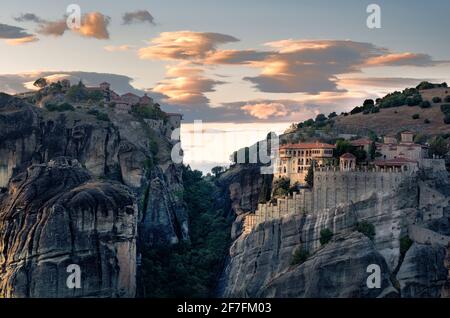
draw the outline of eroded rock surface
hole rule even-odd
[[[34,165],[11,180],[8,192],[0,196],[0,297],[133,297],[136,291],[136,237],[138,212],[133,195],[128,189],[118,183],[93,181],[89,172],[80,165],[77,160],[61,157],[44,164]],[[66,268],[71,264],[79,265],[81,272],[81,289],[69,289],[66,282],[69,275]]]

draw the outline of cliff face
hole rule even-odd
[[[449,188],[448,177],[445,171],[435,172],[430,169],[403,182],[397,190],[387,194],[376,193],[364,200],[307,215],[292,215],[260,224],[249,235],[242,235],[234,241],[230,249],[230,256],[221,283],[221,295],[227,297],[438,297],[446,295],[448,283],[448,249],[450,224]],[[370,274],[366,270],[371,263],[380,267],[380,288],[368,288],[366,281]],[[373,240],[358,232],[357,224],[364,221],[373,224],[376,234]],[[310,255],[303,263],[295,265],[291,263],[294,253],[299,250],[308,251]],[[321,229],[329,228],[334,234],[332,240],[323,246],[320,242]]]
[[[170,154],[172,143],[165,135],[151,129],[144,121],[127,114],[119,114],[109,109],[102,109],[109,114],[109,120],[102,120],[82,110],[63,112],[48,112],[9,95],[0,93],[0,192],[4,193],[0,198],[1,242],[2,264],[0,271],[3,296],[15,296],[131,296],[135,294],[136,247],[157,243],[170,244],[189,239],[187,214],[182,199],[182,195],[173,195],[182,191],[181,168],[171,161]],[[33,283],[38,278],[36,272],[45,281],[59,273],[66,263],[64,252],[78,259],[77,251],[84,255],[83,264],[94,268],[86,274],[88,287],[73,294],[67,293],[59,280],[57,290],[47,284]],[[64,231],[73,223],[75,232],[66,233],[66,241],[57,253],[52,241],[59,239],[48,232],[51,238],[45,240],[34,236],[41,226],[43,233],[61,221],[66,224]],[[79,166],[64,165],[65,174],[57,181],[52,179],[54,171],[52,161],[63,156],[67,162],[78,162]],[[20,187],[27,198],[16,199],[14,181],[20,177],[26,183]],[[27,224],[16,224],[16,205],[27,206],[20,219]],[[30,169],[45,170],[49,176],[44,178],[31,178]],[[31,264],[29,260],[45,260],[49,257],[50,261],[48,265]],[[99,209],[99,204],[104,201],[112,201],[111,207]],[[46,254],[46,249],[60,258],[56,261]],[[80,192],[75,201],[69,198],[73,191]],[[53,268],[54,272],[43,275],[44,268]],[[78,235],[82,238],[80,244],[72,237]],[[54,212],[54,204],[58,204],[58,213]],[[89,199],[84,205],[79,198]],[[124,219],[128,214],[134,217]],[[94,225],[101,220],[101,226]],[[63,231],[62,226],[56,233]]]
[[[243,230],[243,220],[246,214],[253,211],[257,208],[258,204],[267,200],[271,193],[272,175],[264,175],[260,174],[260,170],[261,166],[257,164],[237,164],[222,174],[217,181],[217,185],[221,192],[215,194],[215,199],[217,206],[223,208],[224,211],[227,211],[227,217],[236,217],[232,227],[232,233],[231,235],[233,240],[239,236]]]
[[[79,297],[83,296],[110,297],[133,297],[135,292],[137,209],[133,195],[123,186],[117,183],[93,181],[88,171],[82,167],[76,160],[60,157],[45,164],[33,165],[12,179],[7,192],[0,196],[0,297]],[[81,270],[82,283],[80,289],[69,289],[66,283],[68,276],[67,267],[72,264],[78,265]]]

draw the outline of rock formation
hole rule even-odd
[[[19,98],[0,93],[0,296],[13,297],[58,297],[81,296],[104,297],[133,297],[136,293],[136,260],[140,247],[157,243],[170,244],[189,239],[188,220],[182,197],[183,188],[180,167],[171,161],[170,152],[173,144],[166,135],[152,129],[140,118],[127,113],[116,113],[107,109],[100,110],[109,114],[105,120],[83,109],[73,111],[51,112],[30,104]],[[80,290],[67,290],[63,278],[67,276],[65,266],[71,262],[81,266],[84,285]]]
[[[446,172],[429,169],[405,181],[394,191],[387,193],[376,193],[363,200],[310,214],[300,214],[290,215],[259,224],[251,233],[239,236],[231,246],[229,259],[219,286],[219,295],[227,297],[440,297],[448,294],[448,255],[450,206],[448,193],[450,186]],[[366,281],[369,275],[367,269],[372,263],[380,267],[380,288],[368,288]],[[362,221],[372,224],[376,230],[373,240],[358,232],[358,226]],[[331,241],[324,245],[320,244],[321,230],[326,228],[331,230],[334,235]],[[309,256],[304,262],[292,263],[293,255],[300,250],[309,252]],[[404,242],[412,242],[410,246]]]

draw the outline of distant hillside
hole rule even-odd
[[[446,83],[438,84],[433,84],[426,82],[422,82],[415,88],[408,88],[404,90],[391,93],[374,101],[369,99],[365,101],[362,106],[355,107],[351,112],[338,114],[332,113],[328,116],[321,114],[315,118],[294,125],[284,136],[294,141],[298,138],[303,139],[315,138],[319,136],[324,137],[334,137],[344,134],[350,134],[366,136],[373,132],[378,135],[395,134],[403,130],[409,130],[422,135],[432,136],[450,134],[450,90]]]

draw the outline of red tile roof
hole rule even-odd
[[[346,153],[344,154],[339,158],[348,159],[353,159],[357,158],[352,154],[350,153]]]
[[[359,139],[351,141],[350,142],[352,146],[356,146],[371,145],[372,143],[372,141],[371,140],[366,138],[361,138],[363,139]]]
[[[399,157],[397,158],[385,160],[375,160],[374,164],[378,166],[401,166],[410,163],[417,163],[417,161],[416,161],[401,157]]]
[[[318,143],[303,143],[291,144],[287,144],[280,146],[280,149],[333,149],[336,147],[335,146],[330,144],[324,143],[320,143],[316,142]]]

